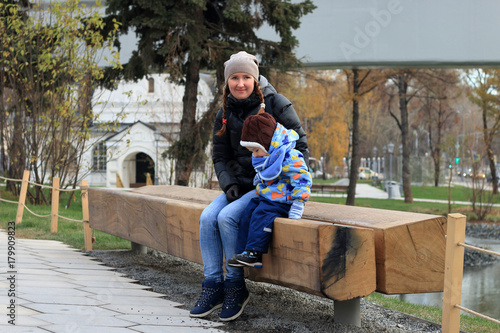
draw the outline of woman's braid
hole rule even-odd
[[[224,134],[226,130],[226,107],[227,99],[229,95],[229,88],[227,84],[226,84],[223,96],[223,113],[222,126],[220,130],[215,134],[218,136],[220,136]]]

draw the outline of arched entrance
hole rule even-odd
[[[155,171],[155,165],[153,160],[150,156],[146,154],[141,152],[136,154],[135,163],[135,183],[131,183],[129,187],[140,187],[146,185],[147,177],[148,172],[152,180],[154,179]]]

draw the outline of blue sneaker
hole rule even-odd
[[[227,265],[233,267],[244,267],[245,265],[237,261],[235,258],[236,255],[234,255],[232,259],[227,260]]]
[[[226,280],[224,283],[224,300],[221,313],[219,317],[221,321],[231,321],[239,317],[242,313],[249,300],[249,293],[246,287],[244,280],[228,281]]]
[[[204,280],[202,283],[202,291],[200,296],[195,305],[190,312],[190,317],[199,318],[207,316],[216,310],[221,308],[223,303],[224,293],[224,285],[222,282],[218,283],[214,281]]]
[[[243,265],[251,267],[260,268],[262,267],[262,252],[254,251],[246,251],[246,250],[240,254],[235,254],[234,258],[236,262],[238,262]]]

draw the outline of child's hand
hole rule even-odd
[[[292,219],[300,219],[302,216],[304,208],[304,203],[300,201],[294,201],[289,211],[289,218]]]

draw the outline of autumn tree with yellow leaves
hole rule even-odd
[[[347,155],[349,140],[349,129],[348,125],[349,115],[349,108],[345,106],[341,97],[343,88],[341,73],[337,71],[319,71],[308,70],[299,72],[289,72],[285,74],[273,74],[272,81],[278,91],[290,99],[301,120],[307,134],[310,156],[318,159],[323,156],[324,168],[324,174],[329,173],[337,175],[343,175],[343,158]]]

